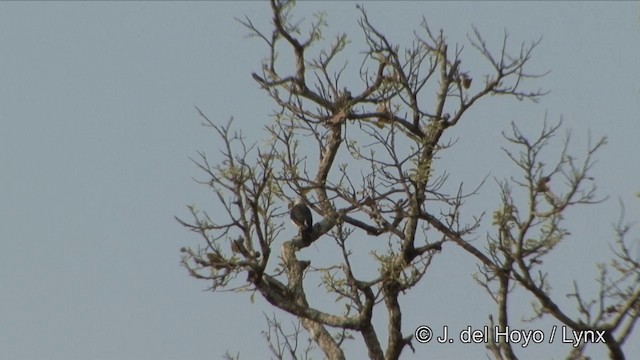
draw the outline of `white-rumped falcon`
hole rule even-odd
[[[309,208],[306,204],[304,198],[300,196],[301,197],[296,198],[290,211],[290,217],[292,221],[298,228],[301,234],[309,232],[312,230],[313,222],[311,210]]]

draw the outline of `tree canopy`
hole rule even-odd
[[[468,37],[469,48],[449,43],[444,31],[433,31],[425,18],[409,45],[393,43],[368,17],[365,8],[360,5],[358,22],[366,49],[357,60],[341,56],[352,43],[346,33],[325,41],[326,19],[321,12],[309,21],[295,18],[293,1],[271,1],[272,28],[260,29],[248,17],[239,21],[265,45],[266,56],[252,78],[274,102],[275,110],[264,124],[267,134],[261,143],[248,143],[233,122],[222,124],[199,110],[205,125],[215,130],[222,151],[214,160],[202,151],[194,162],[208,177],[201,182],[212,189],[227,218],[215,218],[191,205],[192,220],[177,220],[202,238],[201,245],[183,247],[183,264],[192,276],[209,282],[211,291],[239,290],[263,297],[269,304],[301,320],[292,337],[287,335],[276,318],[267,316],[267,345],[275,358],[308,358],[318,351],[330,359],[345,359],[344,342],[358,337],[370,359],[399,359],[404,351],[415,351],[424,329],[407,329],[402,323],[407,316],[400,299],[426,277],[434,260],[472,262],[478,266],[472,277],[496,306],[485,318],[491,335],[485,344],[489,357],[510,360],[526,354],[526,348],[495,335],[515,326],[510,300],[516,291],[523,291],[533,300],[528,321],[550,318],[575,334],[593,334],[575,347],[567,343],[567,359],[583,358],[587,347],[605,346],[612,359],[624,359],[624,347],[640,314],[640,262],[631,252],[628,237],[630,226],[621,219],[616,225],[610,266],[600,265],[599,292],[584,295],[577,286],[563,293],[575,300],[575,307],[567,308],[551,290],[551,281],[544,267],[545,257],[572,234],[564,223],[568,209],[602,202],[590,173],[605,138],[590,140],[585,153],[575,155],[569,150],[570,136],[557,140],[563,123],[544,120],[537,135],[524,132],[514,122],[503,131],[505,156],[519,171],[504,179],[487,178],[476,184],[450,184],[451,172],[438,159],[457,144],[446,135],[465,126],[469,108],[499,96],[535,102],[548,92],[533,86],[543,75],[528,70],[539,40],[513,45],[505,32],[501,47],[491,49],[477,28]],[[288,235],[290,202],[301,196],[317,219],[312,229]],[[498,206],[479,213],[469,213],[465,204],[494,181],[498,186]],[[306,258],[301,251],[319,242],[330,243],[332,263],[319,265]],[[491,72],[474,74],[464,64],[477,61],[489,63]],[[469,256],[451,259],[450,247],[457,247]],[[561,142],[560,153],[549,154],[550,143]],[[297,346],[304,329],[309,340],[307,347]],[[382,327],[373,320],[374,315],[387,317]],[[498,130],[505,124],[487,123]]]

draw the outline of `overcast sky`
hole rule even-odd
[[[206,292],[207,283],[190,278],[179,264],[181,246],[198,246],[197,238],[180,227],[172,216],[188,217],[185,205],[193,203],[216,214],[215,198],[191,178],[202,176],[188,158],[201,149],[215,156],[217,147],[215,135],[201,126],[194,105],[221,123],[234,116],[238,128],[257,141],[273,106],[250,77],[267,53],[263,43],[245,37],[247,31],[234,19],[248,16],[265,30],[271,16],[266,2],[0,2],[0,316],[0,359],[219,359],[228,350],[244,359],[265,359],[266,345],[260,333],[266,326],[262,313],[274,313],[260,298],[252,305],[248,294]],[[395,42],[408,45],[423,15],[433,29],[443,29],[452,43],[465,44],[463,63],[473,70],[486,66],[465,38],[475,24],[496,50],[506,29],[515,51],[521,43],[544,38],[532,57],[532,70],[551,73],[531,85],[551,91],[538,105],[509,99],[487,99],[468,114],[470,120],[454,132],[460,143],[439,163],[451,173],[451,181],[470,183],[486,176],[502,178],[515,171],[500,150],[500,133],[513,121],[531,132],[539,130],[542,119],[562,119],[574,138],[573,153],[582,156],[588,137],[608,136],[608,144],[598,155],[594,172],[599,194],[610,199],[599,206],[569,211],[572,235],[547,262],[556,297],[563,299],[575,278],[589,290],[596,275],[594,263],[608,261],[611,226],[619,214],[618,198],[624,200],[629,220],[638,219],[640,180],[640,5],[636,2],[499,2],[493,3],[367,2],[370,19]],[[424,283],[402,302],[407,306],[404,330],[408,335],[420,324],[481,327],[492,308],[470,277],[476,265],[468,255],[449,245],[450,261],[435,261]],[[347,31],[356,55],[364,48],[356,23],[355,2],[305,2],[295,12],[309,19],[313,11],[327,11],[330,35]],[[406,350],[406,358],[484,358],[483,346],[416,344],[416,354]],[[535,346],[520,353],[523,358],[564,358],[567,349],[556,344]],[[498,204],[496,182],[489,182],[482,202],[469,205],[490,211]],[[625,348],[629,358],[640,358],[640,333],[637,328]],[[323,243],[307,250],[310,257],[330,258],[333,247]],[[530,299],[522,295],[514,326],[537,328],[517,321],[528,310]],[[348,350],[352,358],[365,357],[359,337]],[[593,346],[595,358],[605,356],[602,347]],[[275,311],[286,323],[290,319]]]

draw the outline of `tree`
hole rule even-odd
[[[465,214],[465,201],[483,189],[484,181],[468,191],[461,183],[453,194],[444,189],[450,174],[438,167],[437,157],[455,145],[443,136],[452,129],[464,126],[466,112],[479,102],[498,96],[535,101],[547,93],[542,90],[526,90],[527,83],[544,75],[529,73],[528,64],[539,40],[521,46],[513,57],[506,36],[499,51],[492,51],[476,28],[469,41],[477,56],[489,62],[493,71],[483,76],[473,75],[462,64],[462,47],[451,48],[443,32],[433,33],[425,19],[408,49],[393,43],[369,21],[366,10],[360,6],[360,26],[368,47],[359,60],[359,86],[347,86],[349,63],[340,59],[350,40],[342,33],[327,47],[323,47],[324,15],[318,14],[307,30],[291,16],[295,2],[271,0],[272,30],[259,30],[250,19],[240,20],[254,36],[267,43],[268,54],[260,72],[251,76],[276,104],[265,144],[248,144],[232,123],[220,125],[198,110],[206,125],[214,129],[222,143],[222,159],[212,164],[202,151],[195,163],[209,177],[203,183],[211,188],[229,217],[220,221],[191,206],[193,221],[177,220],[202,237],[203,246],[183,248],[183,264],[193,277],[210,281],[212,290],[242,290],[260,295],[273,306],[299,319],[310,340],[305,349],[298,348],[299,326],[289,335],[275,318],[267,318],[269,330],[265,334],[275,358],[307,358],[315,346],[329,359],[344,359],[343,341],[355,337],[361,338],[371,359],[398,359],[419,335],[402,328],[403,313],[399,299],[423,279],[434,257],[447,257],[446,244],[454,244],[470,255],[466,260],[479,264],[474,278],[495,303],[495,316],[487,315],[487,324],[503,333],[511,324],[509,301],[515,289],[526,291],[534,300],[532,322],[549,316],[572,331],[606,341],[593,345],[583,341],[575,348],[568,345],[568,359],[582,358],[587,346],[605,346],[612,359],[624,359],[623,345],[629,338],[640,312],[640,263],[631,255],[628,234],[631,227],[622,220],[617,224],[612,265],[600,267],[599,292],[590,298],[580,292],[577,284],[569,295],[576,300],[576,309],[564,309],[552,293],[542,260],[562,241],[571,236],[563,221],[568,208],[600,203],[590,174],[597,151],[606,143],[604,138],[591,142],[581,160],[569,153],[569,135],[563,141],[564,148],[553,163],[544,153],[563,124],[544,122],[540,133],[532,137],[513,124],[505,134],[505,153],[521,173],[499,181],[501,205],[491,213],[492,230],[481,243],[472,241],[488,220],[483,214]],[[288,208],[295,197],[302,197],[318,218],[313,227],[284,240],[279,249],[273,246],[287,228]],[[333,243],[335,263],[317,267],[300,255],[302,250],[320,241]],[[499,336],[485,345],[495,359],[516,359],[519,350]],[[366,273],[355,268],[368,254],[354,251],[353,242],[366,240],[376,244]],[[309,291],[317,285],[325,287],[324,299],[308,298]],[[372,320],[374,313],[387,316],[386,327],[377,329]],[[290,65],[282,55],[291,54]],[[324,305],[336,302],[340,307]]]

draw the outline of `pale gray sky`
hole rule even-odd
[[[263,27],[270,18],[266,2],[1,2],[0,11],[0,359],[188,359],[221,358],[226,349],[247,359],[262,359],[267,349],[260,333],[266,326],[261,312],[274,312],[260,299],[252,305],[247,294],[205,292],[207,283],[190,278],[179,264],[179,247],[198,243],[173,220],[174,215],[187,217],[186,204],[194,203],[215,213],[214,197],[191,179],[201,175],[188,158],[201,149],[214,156],[217,146],[214,134],[201,127],[194,105],[222,123],[232,116],[248,136],[257,140],[273,106],[250,77],[266,54],[264,44],[244,37],[246,30],[233,19],[247,15]],[[531,62],[533,70],[552,72],[532,85],[552,91],[538,104],[491,98],[469,113],[466,125],[455,131],[460,143],[441,162],[454,180],[470,184],[488,174],[501,178],[514,170],[501,152],[500,132],[514,120],[524,129],[537,130],[546,114],[551,121],[564,116],[565,126],[573,130],[575,154],[582,155],[588,134],[610,138],[594,171],[600,194],[611,198],[600,206],[569,211],[572,236],[547,261],[556,297],[563,298],[574,277],[588,290],[596,274],[594,263],[608,260],[611,223],[618,219],[617,198],[624,199],[630,219],[638,218],[640,206],[633,194],[640,191],[640,152],[637,145],[640,134],[640,5],[636,2],[492,2],[365,2],[372,21],[393,40],[407,45],[424,14],[433,29],[443,28],[451,41],[466,44],[464,61],[472,70],[486,67],[465,39],[474,23],[496,49],[506,29],[513,46],[544,37]],[[448,261],[436,260],[424,283],[405,299],[407,334],[420,324],[481,327],[490,308],[486,296],[470,279],[475,265],[468,255],[448,245]],[[363,49],[354,2],[304,2],[295,13],[309,17],[314,10],[328,12],[329,34],[349,33],[354,53]],[[483,358],[483,346],[415,344],[417,354],[406,353],[406,358]],[[564,358],[567,349],[556,345],[535,345],[520,353],[523,359]],[[495,182],[490,182],[470,209],[493,209],[497,204]],[[637,329],[626,346],[628,358],[640,358],[640,334]],[[321,244],[308,251],[310,257],[330,257],[331,244]],[[365,357],[358,338],[348,350],[352,358]],[[526,315],[530,299],[522,295],[513,305]],[[477,309],[470,306],[469,297],[478,298]],[[603,356],[602,347],[594,346],[596,357]]]

